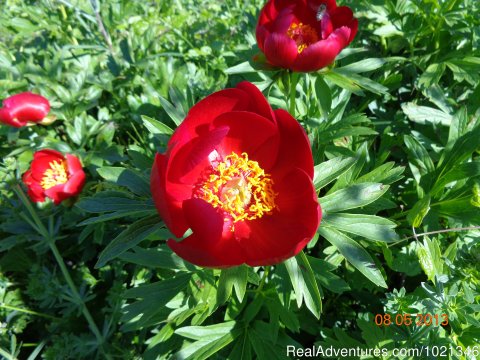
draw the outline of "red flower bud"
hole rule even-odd
[[[358,21],[353,16],[351,9],[345,6],[337,7],[335,0],[269,0],[260,14],[256,30],[257,43],[260,49],[264,52],[267,59],[274,66],[300,72],[307,72],[316,71],[332,63],[341,50],[348,46],[354,38],[358,29]]]
[[[48,149],[39,151],[34,153],[34,158],[28,171],[23,174],[23,181],[28,189],[28,193],[33,202],[44,202],[46,197],[53,200],[56,205],[60,204],[64,200],[71,197],[77,196],[81,191],[85,182],[86,177],[79,159],[75,156],[70,154],[63,155],[57,151]]]
[[[50,105],[47,99],[40,95],[27,92],[14,95],[8,98],[3,101],[3,106],[0,110],[0,122],[19,128],[25,126],[28,122],[37,123],[43,121],[49,112],[50,110]]]
[[[235,266],[245,263],[251,266],[275,264],[293,256],[303,249],[316,233],[321,217],[321,211],[312,181],[314,170],[314,165],[309,141],[302,127],[289,113],[283,110],[272,110],[263,94],[250,82],[242,82],[235,88],[216,92],[193,106],[184,121],[175,131],[170,140],[165,154],[157,154],[151,176],[151,190],[155,204],[166,225],[175,236],[181,238],[188,229],[192,229],[192,234],[180,242],[170,239],[167,244],[179,256],[198,266],[221,268]]]

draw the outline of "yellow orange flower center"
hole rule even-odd
[[[57,185],[66,183],[68,181],[67,168],[67,164],[63,161],[53,161],[49,163],[50,167],[44,172],[41,183],[42,188],[45,190]]]
[[[312,44],[317,42],[319,39],[317,32],[313,27],[307,24],[305,24],[301,23],[292,23],[287,31],[287,35],[296,42],[297,46],[298,52],[299,53],[303,52],[306,48]]]
[[[273,189],[273,181],[268,173],[267,175],[256,161],[249,160],[246,152],[239,155],[233,152],[228,156],[214,168],[210,169],[197,186],[193,196],[200,198],[208,202],[215,208],[222,210],[228,218],[232,219],[234,223],[245,220],[253,220],[271,214],[276,207],[275,202],[276,194]]]

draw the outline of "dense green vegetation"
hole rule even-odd
[[[314,181],[325,214],[317,235],[300,255],[276,266],[219,270],[198,268],[177,257],[164,243],[172,236],[161,221],[150,197],[149,176],[155,153],[164,151],[169,137],[195,103],[213,92],[247,79],[261,88],[274,108],[292,109],[289,93],[292,75],[271,70],[260,62],[254,32],[262,1],[167,0],[163,1],[93,0],[3,0],[0,16],[0,100],[27,89],[49,98],[57,121],[50,125],[15,128],[0,125],[0,357],[11,359],[250,359],[287,358],[287,345],[299,347],[380,348],[448,347],[446,359],[474,359],[480,356],[480,60],[480,5],[477,0],[362,0],[348,3],[360,23],[358,36],[333,65],[316,73],[299,75],[293,112],[310,137],[316,168]],[[88,179],[78,202],[30,204],[22,189],[21,176],[28,168],[34,151],[46,147],[81,157]],[[448,315],[448,324],[376,326],[375,314],[390,314],[394,323],[397,314],[417,314]],[[401,359],[442,358],[425,352],[421,357],[406,356]],[[77,291],[66,280],[65,270]]]

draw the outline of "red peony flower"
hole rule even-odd
[[[33,202],[44,202],[46,197],[53,200],[56,205],[68,198],[78,195],[81,191],[85,182],[86,177],[79,159],[75,156],[70,154],[63,155],[55,150],[42,150],[34,153],[34,158],[28,171],[23,174],[23,181],[28,188],[28,193]]]
[[[162,218],[172,233],[180,239],[189,228],[193,233],[181,241],[169,240],[167,245],[181,257],[196,265],[208,267],[230,267],[245,263],[251,266],[275,264],[295,255],[302,250],[315,234],[321,218],[321,211],[312,181],[314,167],[309,141],[303,129],[289,113],[283,110],[272,110],[266,99],[254,85],[248,82],[242,82],[235,88],[216,92],[195,105],[170,139],[166,153],[156,155],[151,177],[151,188],[155,204]]]
[[[307,72],[316,71],[332,63],[341,50],[351,43],[357,33],[358,21],[353,16],[351,9],[345,6],[337,7],[335,0],[269,0],[261,12],[256,30],[257,43],[260,49],[264,52],[267,59],[272,65],[300,72]]]
[[[8,98],[3,101],[3,106],[0,110],[0,122],[16,127],[23,127],[29,122],[37,123],[43,121],[46,117],[50,110],[50,105],[48,100],[42,96],[28,92],[17,94]]]

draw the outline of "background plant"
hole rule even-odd
[[[163,242],[171,236],[160,221],[150,197],[149,174],[155,151],[163,151],[173,129],[181,122],[191,105],[208,94],[247,78],[264,90],[274,107],[291,108],[292,77],[280,72],[258,70],[254,34],[256,15],[263,4],[258,1],[200,1],[192,0],[152,2],[110,1],[6,1],[0,19],[0,98],[29,89],[49,98],[58,121],[51,126],[16,129],[0,126],[0,194],[0,356],[8,358],[82,359],[104,356],[101,349],[112,357],[129,359],[286,358],[286,344],[376,347],[399,347],[449,344],[465,348],[478,345],[480,336],[479,233],[480,174],[478,155],[480,92],[480,12],[477,0],[413,0],[361,1],[350,4],[360,21],[360,31],[351,47],[345,50],[331,68],[296,78],[293,111],[310,136],[316,164],[315,183],[325,215],[318,235],[301,255],[273,268],[238,268],[221,271],[196,268],[173,255]],[[46,147],[80,155],[89,177],[80,200],[73,207],[44,205],[35,210],[57,247],[80,294],[107,344],[100,344],[81,312],[44,237],[31,224],[31,215],[14,191],[35,150]],[[375,313],[448,313],[451,323],[445,327],[376,327],[373,320]],[[471,230],[414,235],[464,227]]]

